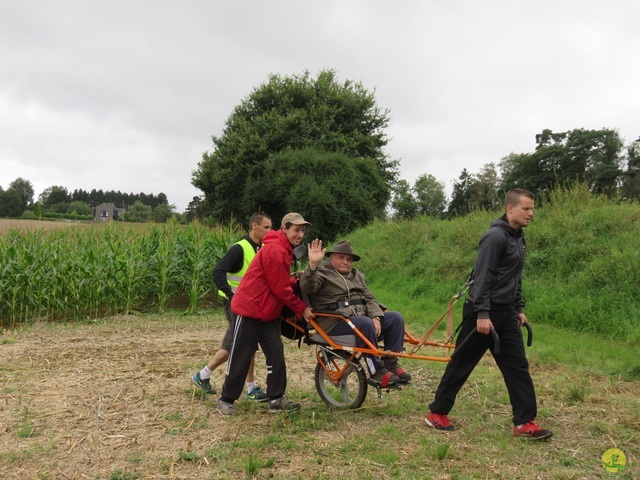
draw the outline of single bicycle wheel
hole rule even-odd
[[[317,392],[325,404],[331,407],[354,409],[360,407],[366,398],[368,384],[367,383],[366,375],[360,364],[355,365],[349,361],[350,353],[340,350],[325,350],[327,357],[336,371],[345,369],[340,379],[335,382],[329,376],[321,364],[317,362],[315,373],[315,380]]]

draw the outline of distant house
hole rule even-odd
[[[126,209],[124,208],[118,208],[112,203],[104,203],[95,207],[93,212],[94,222],[116,221],[125,213]]]

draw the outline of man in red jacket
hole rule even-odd
[[[285,305],[298,316],[308,320],[314,317],[311,310],[294,292],[295,279],[291,275],[291,263],[293,259],[293,248],[301,243],[304,236],[306,226],[310,224],[299,213],[289,213],[283,217],[280,230],[268,232],[263,239],[263,246],[255,256],[231,301],[231,309],[237,316],[232,344],[227,366],[226,376],[217,408],[222,415],[230,415],[235,413],[234,402],[241,395],[251,360],[259,344],[265,354],[267,365],[267,394],[269,398],[269,412],[276,412],[282,410],[298,410],[301,404],[288,400],[284,395],[287,382],[283,343],[281,339],[279,318]]]

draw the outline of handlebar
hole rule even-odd
[[[492,326],[490,332],[493,338],[494,348],[493,354],[500,354],[500,343],[499,336]],[[455,351],[451,354],[451,358],[460,350],[463,345],[469,341],[469,340],[477,331],[475,328],[461,343],[456,345]],[[525,323],[524,326],[527,330],[527,346],[531,346],[533,341],[533,332],[531,326],[527,323]]]
[[[532,329],[528,323],[524,323],[524,327],[526,327],[528,333],[527,340],[527,346],[531,346],[533,341],[533,334]]]
[[[498,335],[493,327],[490,327],[490,333],[493,337],[494,349],[493,353],[497,355],[500,353],[500,343]],[[463,347],[465,343],[467,343],[474,334],[478,333],[477,329],[473,329],[469,334],[460,344],[457,344],[455,349],[451,355],[451,358],[453,358],[459,350]]]

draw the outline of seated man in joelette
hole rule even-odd
[[[377,338],[383,335],[385,351],[402,352],[404,337],[404,319],[399,312],[383,312],[378,302],[366,285],[364,275],[351,265],[361,258],[354,253],[351,243],[345,240],[336,242],[332,250],[328,251],[322,248],[322,241],[317,239],[308,244],[308,253],[309,263],[301,275],[300,288],[309,295],[314,310],[331,310],[350,319],[353,323],[373,345],[377,345]],[[384,363],[377,355],[365,354],[365,362],[370,374],[370,383],[384,387],[393,385],[399,382],[408,382],[412,377],[398,365],[397,357],[383,357]],[[351,327],[344,321],[329,317],[317,317],[316,320],[322,329],[333,336],[353,334]],[[328,262],[321,263],[326,254],[329,258]],[[363,341],[359,339],[359,346],[365,346]]]

